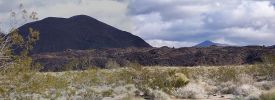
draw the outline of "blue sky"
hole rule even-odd
[[[128,31],[143,38],[152,45],[157,47],[161,46],[180,47],[191,46],[205,40],[211,40],[216,42],[234,45],[275,45],[275,12],[274,1],[258,0],[0,0],[0,19],[2,30],[8,29],[10,23],[9,14],[12,11],[16,11],[20,3],[23,3],[25,8],[29,11],[36,11],[40,19],[47,17],[70,17],[76,15],[83,14],[88,15],[120,29]],[[22,24],[27,22],[22,22],[17,25],[19,26]]]

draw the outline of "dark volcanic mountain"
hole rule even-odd
[[[229,46],[226,44],[214,43],[214,42],[207,40],[194,46],[195,47],[204,47],[217,46]]]
[[[82,50],[88,49],[109,48],[115,48],[138,47],[152,47],[139,37],[132,34],[128,32],[122,31],[111,26],[101,22],[91,17],[84,15],[77,15],[79,16],[74,16],[70,18],[58,18],[52,17],[46,18],[42,20],[26,24],[19,28],[20,33],[26,36],[30,27],[40,32],[40,40],[38,40],[32,52],[33,53],[50,52],[63,51],[67,49],[71,49]]]

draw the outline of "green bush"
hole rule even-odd
[[[173,87],[179,88],[184,86],[188,84],[189,82],[189,80],[184,74],[180,73],[176,73],[175,75],[175,79],[173,85],[174,83]]]
[[[149,88],[152,89],[157,89],[162,90],[168,93],[174,88],[182,87],[189,83],[189,79],[182,73],[176,73],[176,71],[174,70],[163,70],[147,68],[144,68],[138,65],[134,64],[133,65],[133,66],[127,69],[125,69],[118,73],[121,73],[116,77],[120,77],[120,80],[123,80],[129,83],[126,84],[135,84],[140,90],[145,91]]]
[[[268,55],[270,56],[266,56],[264,60],[264,64],[263,65],[265,66],[261,66],[262,68],[261,67],[262,70],[261,71],[266,75],[268,79],[274,80],[275,78],[275,72],[274,74],[275,66],[275,55]]]
[[[219,67],[216,73],[215,72],[217,80],[218,81],[224,82],[231,81],[237,81],[237,78],[240,73],[238,69],[234,67]]]

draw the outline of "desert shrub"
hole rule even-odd
[[[223,94],[233,94],[234,93],[236,88],[237,88],[237,85],[235,84],[231,81],[227,82],[220,83],[217,87],[218,87],[218,91]]]
[[[136,73],[134,73],[128,69],[120,69],[122,70],[118,72],[117,75],[118,80],[122,80],[127,84],[134,84],[135,83],[133,79],[135,77]]]
[[[109,69],[120,68],[120,65],[114,60],[108,60],[108,61],[105,66],[105,68]]]
[[[243,73],[240,68],[232,66],[221,66],[217,67],[203,67],[187,68],[183,68],[178,71],[184,74],[188,76],[187,77],[193,80],[199,80],[204,79],[202,80],[207,81],[209,80],[214,81],[218,83],[232,81],[237,82],[239,78],[239,75]]]
[[[274,80],[275,78],[275,72],[274,74],[275,66],[275,56],[273,55],[269,55],[264,58],[264,63],[260,65],[260,69],[258,70],[262,73],[261,74],[266,76],[268,80]]]
[[[7,76],[8,78],[4,80],[5,84],[1,84],[0,87],[4,87],[4,93],[2,93],[2,97],[9,97],[9,95],[14,94],[18,94],[19,96],[19,92],[21,94],[43,94],[50,89],[62,90],[68,87],[68,83],[67,80],[61,77],[58,77],[50,75],[46,75],[38,74],[34,72],[21,72],[17,74],[19,75]]]
[[[85,93],[87,94],[84,94],[83,99],[88,100],[102,100],[103,98],[101,94],[99,93],[97,93],[93,91],[90,90]]]
[[[126,95],[121,98],[121,100],[136,100],[138,98],[133,95],[128,93]]]
[[[147,86],[153,89],[158,89],[163,90],[168,93],[174,88],[182,87],[186,85],[189,81],[185,75],[181,73],[170,74],[172,73],[168,71],[163,71],[155,70],[151,71],[145,70],[142,72],[141,73],[139,79],[141,79],[141,80],[136,81],[137,83],[135,84],[140,84],[141,83],[142,85]],[[139,82],[137,81],[140,81],[140,83]]]
[[[183,73],[184,74],[189,78],[193,75],[192,74],[191,70],[186,68],[182,68],[179,72]]]
[[[110,90],[104,91],[102,92],[102,96],[105,97],[109,97],[113,96],[113,90],[111,88]]]
[[[176,73],[175,75],[175,79],[173,81],[175,82],[172,83],[174,88],[175,86],[177,88],[182,87],[189,83],[189,79],[185,76],[185,74],[180,73]]]
[[[197,67],[199,68],[181,68],[178,72],[185,74],[188,78],[193,79],[195,80],[201,78],[199,77],[206,75],[204,74],[208,74],[207,70],[203,68]]]
[[[216,75],[215,76],[216,80],[222,82],[233,81],[237,81],[237,78],[239,74],[238,69],[237,69],[233,67],[219,67],[215,73]]]
[[[100,78],[101,77],[96,75],[101,73],[100,70],[96,69],[89,69],[91,70],[84,71],[77,73],[69,73],[65,76],[71,77],[69,76],[72,76],[72,80],[71,78],[72,84],[73,84],[88,86],[95,85],[99,84],[101,82]],[[69,78],[66,79],[69,80]],[[74,74],[73,76],[71,75]]]
[[[2,87],[0,87],[0,94],[3,94],[6,90]]]
[[[238,95],[246,97],[252,94],[260,94],[261,93],[259,89],[254,86],[245,84],[243,85],[242,85],[236,88],[234,92],[235,95]]]
[[[142,67],[143,66],[138,63],[128,63],[128,65],[127,66],[131,69],[138,71],[143,71],[145,69]]]
[[[132,64],[132,66],[128,68],[124,69],[123,69],[116,74],[117,80],[122,80],[126,82],[126,84],[135,84],[138,89],[144,92],[148,90],[148,88],[160,90],[164,91],[167,93],[171,93],[171,91],[173,88],[184,87],[187,83],[188,85],[189,79],[182,73],[176,73],[176,71],[172,70],[162,70],[158,69],[144,68],[141,66],[137,64]]]
[[[33,92],[38,93],[42,93],[47,90],[52,88],[53,89],[63,89],[67,87],[68,85],[68,81],[67,83],[66,79],[61,78],[50,75],[42,75],[32,74],[28,74],[26,73],[17,79],[19,83],[16,89],[19,92],[29,93]],[[36,76],[31,76],[34,75]]]
[[[262,90],[268,90],[272,89],[275,85],[275,82],[271,81],[263,81],[259,82],[256,82],[253,84],[257,87]]]
[[[153,96],[154,100],[170,100],[170,96],[164,92],[159,90],[154,90],[153,93],[152,98]]]
[[[260,97],[261,93],[259,92],[255,92],[251,94],[244,98],[246,100],[261,100]]]
[[[243,73],[239,73],[237,76],[236,81],[235,83],[238,84],[251,84],[255,83],[255,78],[254,80],[253,76]]]
[[[275,78],[275,72],[274,74],[275,66],[275,56],[273,55],[264,55],[263,60],[263,62],[261,63],[255,64],[252,66],[251,66],[241,69],[245,71],[245,73],[251,76],[254,76],[255,77],[257,81],[268,80],[266,81],[274,80]]]
[[[260,97],[261,100],[275,100],[275,92],[272,92],[268,93],[263,93]]]
[[[37,20],[37,13],[33,12],[30,14],[24,9],[23,4],[20,4],[19,11],[20,12],[15,12],[11,12],[11,18],[15,23],[10,23],[11,24],[10,29],[5,35],[1,34],[0,41],[0,49],[1,47],[0,54],[0,75],[1,73],[3,77],[11,77],[20,76],[22,72],[24,75],[26,72],[30,72],[31,69],[39,70],[39,66],[38,68],[34,62],[33,62],[31,57],[29,57],[29,53],[33,48],[33,46],[39,38],[40,32],[30,27],[28,33],[23,37],[16,28],[15,24],[18,21],[18,17],[25,21],[32,20]],[[22,18],[20,15],[21,14],[22,14]],[[19,13],[19,15],[17,15],[17,13]]]
[[[87,70],[90,66],[90,60],[89,59],[85,59],[81,58],[82,59],[78,58],[72,58],[65,64],[64,64],[60,70],[63,71],[78,70]]]
[[[132,85],[128,84],[128,85],[117,86],[113,88],[113,92],[115,95],[119,95],[127,93],[128,94],[134,95],[134,92],[137,91],[137,90],[134,85]]]
[[[205,95],[204,87],[201,86],[195,83],[189,83],[189,84],[184,87],[178,88],[176,88],[173,92],[172,90],[172,95],[173,95],[179,98],[186,99],[199,99],[203,98],[204,93]]]

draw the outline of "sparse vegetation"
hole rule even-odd
[[[225,98],[225,95],[233,95],[229,99],[266,100],[275,100],[275,92],[271,89],[275,87],[275,57],[271,55],[265,57],[263,64],[246,65],[240,66],[198,67],[175,68],[171,67],[162,68],[160,67],[145,67],[135,63],[129,63],[124,69],[114,60],[109,60],[105,63],[106,69],[90,68],[90,59],[81,59],[71,58],[69,62],[60,68],[62,70],[67,70],[63,72],[39,72],[41,65],[35,63],[29,55],[29,52],[35,43],[39,38],[39,32],[31,28],[29,30],[30,34],[26,37],[22,37],[17,30],[11,30],[9,35],[0,38],[0,61],[0,98],[7,99],[80,99],[100,100],[106,98],[125,100],[136,98],[142,98],[160,100],[168,100],[172,98],[187,99],[208,99]],[[30,16],[36,18],[34,15]],[[72,70],[79,70],[77,71],[70,71]]]
[[[106,97],[113,98],[123,97],[124,98],[163,98],[167,100],[166,95],[172,95],[178,98],[189,98],[194,99],[211,97],[211,95],[222,94],[220,95],[234,94],[238,98],[269,98],[273,96],[269,94],[260,94],[264,91],[272,88],[275,84],[273,84],[271,79],[262,81],[262,77],[272,77],[264,71],[263,65],[232,66],[216,67],[204,67],[182,68],[170,68],[148,67],[143,67],[138,64],[130,64],[127,68],[105,69],[90,69],[83,71],[68,71],[55,73],[51,72],[44,73],[27,70],[23,71],[24,69],[17,68],[13,69],[13,73],[3,73],[2,79],[0,86],[0,93],[2,98],[7,98],[12,96],[15,98],[23,98],[29,94],[33,95],[37,95],[42,98],[50,98],[54,99],[61,98],[75,98],[77,97],[89,99],[94,97],[101,99]],[[270,83],[269,85],[258,82]],[[138,96],[135,91],[139,91]],[[155,93],[152,91],[160,91]],[[11,95],[15,93],[17,96]],[[134,84],[132,86],[128,84]],[[16,69],[19,71],[14,71]]]
[[[35,95],[40,98],[55,99],[61,98],[72,99],[80,98],[85,99],[102,99],[106,97],[113,98],[119,98],[123,99],[130,98],[138,98],[161,99],[166,100],[170,99],[170,96],[175,96],[176,98],[193,99],[197,99],[208,98],[212,95],[221,94],[219,95],[233,94],[235,97],[230,98],[250,99],[268,99],[273,98],[273,95],[269,93],[264,94],[260,91],[265,91],[275,86],[272,82],[274,82],[274,61],[272,57],[266,58],[266,62],[268,63],[242,66],[232,66],[210,67],[165,68],[157,67],[145,67],[135,63],[131,63],[124,68],[118,67],[120,65],[112,60],[107,62],[106,65],[108,69],[98,69],[94,68],[88,69],[89,61],[85,60],[80,60],[82,61],[72,59],[68,64],[63,67],[69,71],[54,73],[52,72],[43,73],[37,71],[39,65],[33,63],[32,59],[28,55],[28,51],[33,48],[29,46],[25,46],[22,52],[24,52],[17,56],[10,54],[15,59],[11,59],[12,64],[4,66],[1,72],[0,97],[5,98],[30,98],[34,99],[34,97],[29,97],[29,95],[33,96]],[[33,41],[31,36],[26,40],[22,39],[17,33],[15,36],[16,40],[25,41]],[[261,83],[255,84],[259,82],[271,82],[268,86]],[[77,71],[70,71],[72,69],[84,69]],[[133,85],[131,88],[123,87],[129,85]],[[29,45],[33,45],[33,43],[29,42]]]
[[[275,92],[273,91],[274,92],[263,93],[260,97],[261,100],[275,100]]]
[[[110,69],[116,68],[120,68],[120,66],[116,61],[112,60],[108,60],[108,61],[105,66],[105,68]]]
[[[179,98],[184,99],[199,99],[203,98],[204,94],[205,96],[205,91],[204,87],[203,87],[200,85],[195,83],[191,83],[187,85],[187,86],[179,88],[177,88],[172,92],[172,96],[173,95]]]

